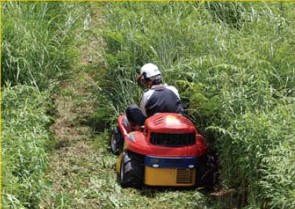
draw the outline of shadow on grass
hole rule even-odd
[[[215,191],[208,191],[203,188],[199,188],[195,186],[188,187],[184,187],[160,186],[149,186],[145,185],[138,189],[141,195],[144,196],[153,198],[154,197],[159,193],[174,192],[185,192],[190,191],[190,192],[194,191],[202,193],[204,195],[210,195],[210,194]]]
[[[81,118],[80,125],[90,126],[89,127],[96,133],[103,132],[104,130],[109,128],[110,126],[108,121],[103,119],[97,118],[95,114],[94,115],[86,117],[85,116],[82,120]]]
[[[192,187],[157,187],[145,186],[140,189],[138,189],[141,196],[143,196],[149,198],[156,198],[160,193],[173,192],[192,192],[199,193],[203,198],[203,203],[207,208],[214,209],[239,209],[244,207],[248,204],[247,203],[242,195],[237,191],[233,189],[224,190],[220,189],[215,191],[209,191],[202,188]]]

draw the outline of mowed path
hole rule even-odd
[[[55,108],[55,122],[50,128],[53,134],[55,141],[55,145],[51,151],[49,159],[50,163],[47,173],[48,185],[41,199],[40,208],[48,209],[59,208],[104,208],[108,204],[100,197],[101,187],[104,183],[101,179],[108,178],[106,175],[111,175],[112,181],[115,180],[114,168],[115,157],[110,154],[107,149],[107,133],[95,132],[95,126],[92,122],[92,117],[95,111],[99,106],[96,95],[99,94],[99,86],[96,79],[100,76],[101,56],[103,45],[102,39],[95,33],[102,23],[100,8],[94,4],[93,7],[92,21],[88,26],[91,31],[88,35],[84,33],[84,39],[79,47],[82,55],[81,62],[77,67],[71,77],[60,84],[53,96]]]
[[[91,199],[91,193],[87,191],[91,189],[91,182],[95,176],[99,175],[99,159],[100,151],[95,145],[96,138],[92,128],[87,125],[87,120],[94,110],[94,101],[90,99],[93,92],[87,92],[86,89],[95,89],[95,84],[92,78],[85,74],[75,78],[70,79],[62,84],[59,90],[54,97],[56,108],[56,117],[55,122],[51,127],[56,143],[50,157],[50,164],[49,171],[47,175],[51,188],[44,197],[40,208],[95,208],[100,203],[95,199]]]
[[[199,209],[208,208],[213,203],[201,193],[195,190],[181,190],[145,188],[141,190],[130,188],[122,188],[116,180],[115,165],[117,157],[110,153],[108,146],[108,141],[109,135],[108,130],[95,131],[95,125],[93,122],[93,116],[95,112],[100,106],[97,96],[100,92],[99,83],[99,79],[101,79],[103,68],[101,55],[103,50],[103,42],[96,31],[102,23],[99,9],[94,9],[92,18],[93,20],[90,26],[91,36],[86,37],[85,42],[80,48],[82,52],[81,65],[77,67],[76,71],[71,77],[60,84],[53,95],[53,99],[55,107],[55,122],[50,128],[52,132],[55,143],[50,153],[50,164],[46,174],[48,184],[43,193],[39,207],[41,209],[89,209],[100,208],[104,209],[115,208],[137,209],[141,208],[154,209],[171,209],[192,208]],[[93,37],[94,33],[98,37]]]

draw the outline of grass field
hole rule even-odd
[[[4,2],[2,13],[2,155],[3,162],[2,185],[2,208],[78,208],[166,208],[227,209],[240,208],[287,209],[295,207],[294,151],[295,107],[295,46],[294,42],[295,26],[294,2],[270,2],[143,2],[90,3],[84,2]],[[160,67],[166,82],[177,87],[183,101],[189,104],[188,110],[190,117],[207,139],[219,156],[221,177],[220,186],[212,193],[201,192],[196,189],[146,188],[141,189],[123,188],[116,182],[115,166],[116,158],[108,149],[109,129],[113,126],[117,116],[131,103],[137,103],[142,92],[135,82],[136,71],[146,62],[154,62]]]

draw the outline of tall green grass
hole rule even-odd
[[[69,76],[80,61],[78,50],[81,34],[84,30],[83,26],[88,23],[85,19],[89,5],[84,3],[42,2],[3,2],[2,7],[2,36],[1,83],[3,92],[2,97],[2,157],[3,161],[2,190],[2,198],[3,208],[37,208],[40,200],[42,191],[46,186],[44,178],[44,172],[48,163],[48,152],[51,146],[53,136],[50,135],[49,128],[50,121],[49,111],[52,110],[50,96],[53,92],[57,83]]]
[[[2,163],[3,167],[2,182],[3,194],[2,198],[3,208],[37,208],[42,188],[44,188],[45,184],[43,172],[48,162],[47,150],[50,143],[50,134],[47,127],[50,123],[50,118],[47,114],[49,106],[49,91],[41,93],[34,87],[18,85],[13,87],[6,87],[3,89],[2,106],[2,148]]]
[[[86,9],[86,4],[54,2],[7,2],[3,4],[2,21],[2,84],[9,82],[13,84],[22,84],[33,85],[40,89],[46,89],[50,84],[54,83],[58,80],[65,78],[70,72],[71,67],[76,65],[78,60],[78,52],[75,43],[78,23],[82,23]]]
[[[106,3],[105,14],[106,27],[102,31],[108,47],[105,54],[105,59],[109,70],[106,78],[111,90],[107,91],[108,113],[115,115],[124,110],[124,105],[138,101],[140,92],[136,90],[135,73],[144,63],[153,62],[161,68],[165,81],[177,87],[183,100],[188,103],[190,116],[198,127],[208,138],[211,144],[217,151],[220,157],[222,186],[226,188],[235,188],[243,205],[248,205],[248,208],[255,208],[267,205],[271,208],[295,208],[294,183],[295,170],[292,163],[294,159],[294,131],[295,117],[294,113],[295,93],[295,49],[294,40],[295,26],[294,3],[248,3],[230,2],[226,3],[212,2],[190,2],[184,3],[162,2],[126,3]]]

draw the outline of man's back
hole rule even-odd
[[[162,85],[155,85],[146,92],[144,94],[141,103],[141,108],[146,115],[148,117],[156,113],[161,112],[171,112],[180,113],[182,112],[182,108],[181,103],[177,89],[172,86]]]

